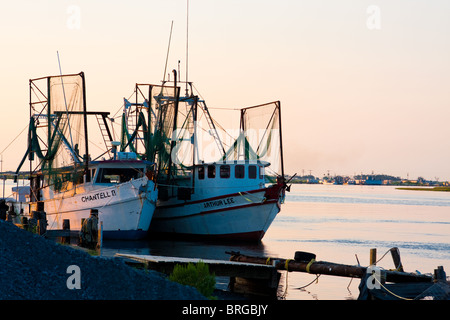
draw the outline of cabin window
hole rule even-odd
[[[220,168],[220,178],[230,178],[230,166],[228,165],[221,165]]]
[[[205,169],[202,165],[201,167],[198,167],[198,179],[203,180],[205,177]]]
[[[142,177],[143,173],[142,168],[137,169],[127,168],[100,168],[98,174],[96,181],[98,183],[109,183],[116,184],[125,182]]]
[[[243,165],[236,165],[235,168],[235,178],[241,179],[245,177],[245,166]]]
[[[265,172],[264,167],[261,166],[260,169],[259,175],[259,179],[264,179],[264,174]]]
[[[248,167],[249,177],[251,179],[256,179],[257,175],[257,167],[254,165],[252,165]]]
[[[208,178],[215,178],[215,169],[216,171],[215,165],[209,165],[208,168]]]

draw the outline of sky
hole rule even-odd
[[[220,108],[238,108],[279,100],[282,108],[283,138],[285,169],[286,173],[309,173],[321,177],[328,172],[332,175],[346,175],[380,173],[403,177],[450,180],[450,2],[445,0],[368,0],[279,0],[275,1],[261,0],[189,0],[189,79],[205,98],[214,118],[226,128],[231,125]],[[28,79],[59,74],[57,50],[60,54],[62,73],[86,72],[88,110],[115,112],[121,109],[123,98],[131,95],[135,82],[159,84],[162,79],[171,23],[174,22],[168,66],[169,71],[181,64],[181,77],[185,78],[186,54],[186,0],[90,0],[20,0],[0,2],[0,100],[0,148],[3,170],[15,170],[26,149],[26,132],[29,114],[28,97]]]

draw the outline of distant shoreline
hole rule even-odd
[[[395,189],[400,190],[404,190],[421,191],[435,191],[446,192],[450,192],[450,187],[442,186],[438,186],[436,187],[431,188],[419,187],[400,187]]]

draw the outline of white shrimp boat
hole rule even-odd
[[[153,162],[136,160],[136,154],[132,152],[117,152],[118,143],[114,143],[107,122],[109,112],[86,112],[84,73],[70,75],[46,77],[30,80],[30,120],[28,149],[17,171],[21,168],[27,157],[30,161],[30,192],[28,206],[25,206],[25,214],[39,209],[45,211],[48,223],[47,230],[63,230],[63,221],[69,219],[71,231],[80,232],[82,219],[90,217],[91,209],[98,209],[98,219],[102,222],[104,239],[138,239],[146,237],[154,212],[158,193],[154,179]],[[91,160],[88,136],[88,116],[96,119],[105,148],[97,159]],[[85,152],[81,157],[80,152]]]
[[[197,165],[194,168],[194,174],[191,181],[196,186],[192,192],[190,186],[182,187],[180,183],[176,185],[159,186],[161,194],[165,193],[167,197],[159,199],[157,209],[149,231],[168,233],[173,235],[242,240],[260,240],[264,235],[280,210],[284,188],[284,184],[279,183],[265,188],[264,173],[264,168],[268,163],[253,164],[245,161],[236,161],[236,163],[213,163]]]
[[[156,210],[149,230],[151,234],[164,234],[174,237],[192,237],[246,240],[261,240],[278,213],[284,200],[286,185],[284,177],[281,130],[281,109],[279,101],[253,107],[240,109],[240,129],[235,137],[228,143],[222,139],[228,132],[221,132],[216,123],[211,117],[205,102],[192,92],[192,82],[183,82],[186,86],[186,95],[181,98],[176,73],[174,69],[174,82],[165,82],[161,85],[136,84],[134,102],[125,101],[123,118],[121,151],[129,150],[139,153],[143,159],[148,159],[157,163],[157,178],[159,193]],[[216,148],[215,159],[208,160],[204,149]],[[206,147],[202,140],[201,134],[206,131],[212,139]],[[209,128],[205,131],[200,127],[199,119],[206,119]]]

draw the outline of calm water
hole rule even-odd
[[[280,212],[260,244],[187,241],[153,240],[141,241],[105,241],[103,255],[112,256],[116,253],[128,253],[215,259],[230,259],[226,251],[239,251],[244,254],[285,258],[293,258],[295,251],[305,251],[315,253],[318,260],[354,265],[359,261],[364,267],[369,264],[369,249],[377,247],[378,259],[393,246],[399,247],[404,270],[408,272],[432,273],[436,267],[442,265],[450,275],[450,192],[410,191],[398,190],[390,186],[305,185],[293,185]],[[356,299],[359,293],[358,286],[361,280],[322,275],[317,282],[302,290],[298,289],[314,280],[314,275],[290,271],[287,281],[287,291],[286,300],[331,300]],[[393,268],[392,256],[388,254],[377,264],[387,269]],[[218,278],[218,287],[223,289],[227,288],[227,278]],[[283,292],[286,284],[285,271],[279,283]]]
[[[215,259],[230,259],[225,251],[239,251],[244,254],[285,258],[293,258],[295,251],[306,251],[315,253],[318,260],[355,265],[358,258],[361,265],[367,266],[369,262],[369,250],[377,247],[378,259],[393,246],[399,247],[405,271],[410,272],[432,273],[437,266],[442,265],[449,275],[450,271],[450,193],[441,192],[411,191],[398,190],[390,186],[305,185],[293,185],[279,214],[260,244],[218,243],[211,242],[155,240],[132,242],[109,241],[104,243],[103,255],[112,255],[118,252]],[[293,272],[288,275],[286,300],[331,300],[356,299],[359,293],[358,286],[361,280],[322,275],[317,282],[304,289],[297,289],[315,280],[315,275]],[[387,269],[393,268],[392,256],[389,254],[377,264]],[[226,288],[226,279],[218,279],[218,287]],[[285,271],[280,281],[283,291],[286,284]]]

